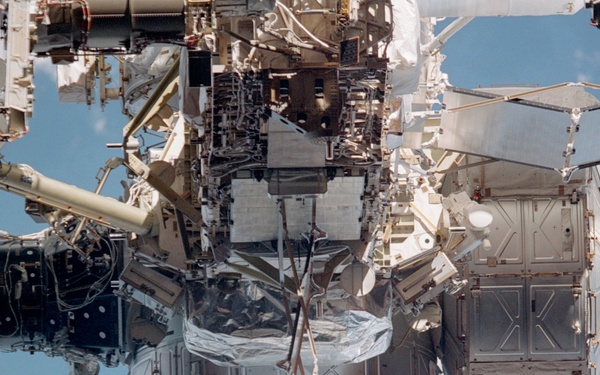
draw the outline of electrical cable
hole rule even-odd
[[[12,290],[12,278],[8,272],[9,268],[10,250],[8,250],[7,253],[6,261],[4,269],[4,274],[8,276],[6,282],[7,282],[7,286],[8,304],[11,311],[15,320],[15,324],[17,324],[18,320],[17,314],[15,313],[11,298],[10,298]],[[18,332],[22,322],[19,322],[14,331],[9,335],[0,335],[0,337],[12,337]]]
[[[54,257],[52,254],[48,259],[47,265],[54,281],[54,289],[59,310],[60,311],[70,311],[80,309],[88,305],[95,300],[96,297],[102,293],[109,284],[116,268],[118,254],[113,243],[103,238],[99,239],[107,245],[110,254],[111,264],[109,271],[108,271],[96,281],[92,283],[84,300],[81,304],[73,305],[66,302],[61,298],[60,288],[54,265]]]

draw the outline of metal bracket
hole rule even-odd
[[[133,154],[132,153],[129,157],[129,163],[125,164],[131,171],[145,180],[168,200],[172,204],[186,216],[195,223],[201,226],[203,225],[202,216],[200,212],[180,195],[172,189],[159,177],[153,174],[149,167]]]

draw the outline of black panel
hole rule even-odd
[[[327,192],[327,177],[324,170],[302,170],[298,169],[288,170],[278,169],[280,170],[273,170],[268,182],[268,192],[272,195],[306,195],[323,194]],[[297,174],[303,171],[302,175]]]
[[[340,44],[340,65],[344,66],[349,65],[357,64],[359,61],[359,47],[360,37],[355,37],[347,40],[342,41]]]
[[[98,296],[92,303],[80,309],[72,311],[68,319],[69,337],[70,344],[80,347],[115,348],[119,348],[118,319],[119,314],[118,303],[118,297],[114,295]]]
[[[32,332],[39,332],[43,329],[41,320],[43,305],[43,284],[41,268],[42,256],[39,248],[14,244],[5,248],[0,248],[0,336],[11,336],[20,333],[22,328],[23,335]]]
[[[193,87],[212,86],[211,77],[212,73],[211,66],[211,53],[207,51],[190,50],[188,59],[189,77],[189,87]]]

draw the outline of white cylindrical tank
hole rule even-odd
[[[25,165],[13,165],[0,162],[0,188],[27,198],[33,201],[70,212],[76,215],[82,216],[100,223],[104,223],[121,229],[143,235],[151,231],[153,223],[153,218],[150,212],[140,208],[128,205],[115,199],[102,196],[82,189],[47,177]]]
[[[585,6],[584,0],[473,0],[420,0],[417,2],[421,17],[458,17],[471,16],[475,17],[480,16],[534,16],[557,15],[572,15],[576,13]]]

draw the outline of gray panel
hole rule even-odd
[[[532,360],[544,360],[548,361],[565,360],[577,360],[584,359],[586,355],[585,336],[585,323],[583,319],[584,297],[580,296],[576,297],[573,292],[572,278],[566,277],[547,277],[543,278],[533,278],[532,283],[529,288],[529,306],[530,310],[528,323],[530,339],[529,348],[529,355]]]
[[[446,353],[443,359],[446,360],[449,352],[459,362],[464,363],[465,359],[468,355],[468,345],[463,345],[470,339],[470,335],[468,331],[470,327],[468,309],[469,300],[465,298],[461,298],[462,291],[453,295],[445,294],[442,295],[442,315],[444,342],[444,350]]]
[[[473,187],[483,183],[486,191],[486,195],[490,197],[543,196],[556,196],[565,194],[561,190],[565,188],[562,176],[554,170],[543,169],[507,162],[498,161],[476,168],[470,168],[465,171],[468,177],[469,185]],[[574,186],[580,183],[584,183],[587,178],[586,170],[582,170],[574,173],[571,180]],[[482,157],[467,156],[466,164],[483,161]]]
[[[590,163],[597,163],[600,158],[597,150],[598,144],[598,139],[600,132],[600,110],[596,110],[589,112],[585,112],[581,115],[579,132],[575,133],[574,145],[576,152],[571,156],[571,165],[584,165]]]
[[[586,352],[586,339],[590,324],[586,318],[595,315],[595,311],[584,312],[589,303],[595,303],[595,299],[589,299],[581,289],[581,285],[586,285],[586,277],[563,276],[483,277],[469,278],[469,288],[466,301],[462,302],[454,296],[444,295],[444,332],[445,342],[443,363],[448,373],[489,374],[520,374],[537,375],[587,373]],[[462,332],[455,327],[463,319],[459,312],[466,306],[469,312]],[[463,359],[467,359],[466,372],[459,372]],[[457,339],[463,332],[466,336],[464,342],[468,347],[463,347],[461,340]]]
[[[369,375],[365,368],[365,363],[362,362],[358,364],[353,363],[335,366],[335,368],[326,370],[320,369],[320,375],[333,375],[342,374],[365,375]],[[286,373],[282,370],[275,375],[283,375]],[[262,373],[253,373],[253,375],[262,375]],[[370,361],[374,361],[372,358]]]
[[[535,198],[526,202],[525,217],[526,217],[524,234],[527,264],[527,272],[555,272],[559,268],[561,272],[577,272],[582,271],[584,267],[583,263],[585,248],[583,244],[583,229],[584,201],[577,204],[571,204],[567,198]]]
[[[322,194],[327,193],[327,184],[328,178],[325,174],[325,169],[307,170],[299,171],[295,169],[278,169],[273,171],[269,179],[268,190],[269,194],[273,196],[313,195]]]
[[[471,289],[471,327],[470,331],[471,339],[470,348],[471,361],[516,361],[523,360],[526,355],[527,332],[525,326],[525,312],[523,306],[525,287],[523,278],[504,279],[488,278],[482,278],[480,287]]]
[[[492,247],[489,251],[485,251],[481,246],[476,249],[473,254],[473,264],[471,268],[472,273],[477,274],[500,273],[520,273],[524,270],[525,264],[522,245],[522,201],[516,198],[504,198],[495,200],[485,200],[482,203],[491,209],[494,218],[490,230],[490,240]]]
[[[86,2],[89,9],[92,15],[97,16],[123,16],[126,14],[128,2],[127,0],[87,0]]]
[[[509,198],[489,199],[481,202],[492,210],[494,220],[490,228],[491,249],[487,251],[480,246],[473,253],[473,259],[470,266],[471,274],[504,274],[562,272],[582,272],[585,266],[584,222],[585,201],[572,205],[566,197],[555,198],[544,197],[527,198]]]
[[[589,288],[590,292],[588,296],[589,300],[589,306],[586,315],[588,318],[586,330],[590,337],[594,338],[594,342],[597,342],[599,331],[598,325],[600,318],[599,314],[600,310],[600,272],[597,272],[597,268],[600,263],[600,252],[598,251],[600,243],[598,239],[594,239],[592,245],[592,250],[590,252],[592,255],[590,261],[596,268],[596,272],[589,272]],[[589,356],[590,362],[596,363],[600,363],[600,345],[594,345],[590,347]],[[597,212],[600,200],[596,199],[600,194],[599,190],[595,189],[591,193],[597,197],[589,200],[592,202],[591,209]],[[594,223],[596,228],[600,225],[597,219]],[[595,229],[596,233],[598,229]]]
[[[245,373],[243,373],[245,375],[280,375],[284,372],[274,366],[264,366],[262,367],[250,367],[245,369]],[[240,374],[242,374],[242,373],[241,371]]]
[[[503,102],[454,112],[446,112],[442,113],[441,126],[443,133],[439,138],[439,147],[446,149],[549,168],[563,168],[565,159],[562,155],[567,146],[568,136],[566,129],[571,123],[570,116],[566,113],[551,111],[540,108],[512,103]],[[451,109],[466,104],[478,102],[486,99],[480,97],[452,92],[445,92],[444,97],[446,108]],[[600,141],[600,131],[591,138]]]
[[[443,356],[441,359],[444,371],[444,374],[461,374],[461,369],[467,368],[468,362],[465,361],[465,355],[462,349],[463,344],[458,344],[455,339],[448,331],[444,331],[444,339]]]
[[[279,116],[274,116],[274,118],[270,118],[268,123],[269,127],[268,134],[268,168],[316,168],[325,166],[325,157],[326,145],[313,142],[302,133],[300,128],[284,119]],[[281,121],[287,121],[283,124]]]
[[[120,279],[145,294],[146,294],[158,302],[170,308],[172,308],[183,291],[182,287],[175,283],[169,278],[150,268],[146,267],[137,261],[132,260],[128,265],[121,275]]]
[[[262,179],[261,183],[251,179],[234,179],[232,183],[231,195],[234,201],[230,206],[230,218],[232,222],[231,226],[230,239],[233,242],[254,242],[273,239],[277,237],[278,219],[278,214],[276,201],[271,199],[267,194],[268,183]]]
[[[527,100],[551,106],[566,108],[583,108],[597,106],[600,102],[597,98],[580,86],[565,86],[557,87],[548,91],[542,91],[526,95]],[[527,92],[531,92],[532,87],[490,87],[486,88],[479,88],[473,91],[503,96],[509,95],[520,94]]]
[[[250,179],[233,179],[231,193],[234,201],[230,206],[230,218],[233,223],[230,227],[230,240],[235,243],[254,242],[272,240],[277,238],[279,212],[276,199],[269,196],[267,182]],[[355,240],[360,238],[362,206],[361,196],[364,188],[364,177],[340,177],[328,182],[327,187],[328,193],[317,198],[317,212],[316,219],[320,228],[326,231],[330,240]],[[292,239],[301,239],[300,233],[308,231],[312,213],[312,203],[311,199],[286,199],[286,210],[289,234]]]
[[[491,374],[498,375],[570,375],[588,374],[586,361],[570,361],[534,362],[526,361],[528,362],[517,362],[509,363],[505,362],[497,363],[471,363],[469,375],[487,375]]]
[[[136,15],[154,15],[158,14],[162,15],[169,14],[182,14],[185,6],[183,0],[172,0],[168,1],[160,0],[130,0],[130,8],[131,14]]]

